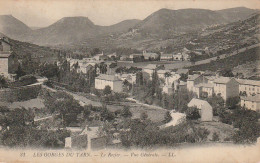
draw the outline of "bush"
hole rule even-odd
[[[215,132],[214,132],[212,137],[212,141],[219,141],[219,135]]]
[[[103,91],[103,94],[106,95],[107,95],[111,94],[112,90],[111,92],[111,87],[107,85],[107,87],[106,85]]]
[[[172,117],[169,111],[167,111],[164,116],[164,122],[167,123],[171,121],[172,119]]]
[[[198,109],[195,107],[191,107],[187,109],[185,113],[186,113],[186,118],[190,120],[196,120],[200,118],[200,115]]]
[[[141,121],[142,120],[146,120],[148,118],[148,114],[146,112],[142,112],[140,116]]]
[[[35,77],[32,75],[28,75],[24,76],[20,77],[21,78],[17,81],[13,83],[12,84],[13,87],[16,87],[28,85],[36,83],[37,81],[36,77]]]
[[[125,118],[133,117],[132,116],[132,112],[131,114],[130,110],[128,106],[124,106],[123,110],[121,112],[121,116]]]

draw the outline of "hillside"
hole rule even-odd
[[[0,32],[3,33],[8,36],[15,39],[20,38],[18,37],[22,34],[29,34],[32,30],[26,25],[22,22],[11,15],[0,15]]]
[[[246,51],[230,57],[216,61],[211,62],[207,64],[200,65],[191,67],[189,68],[193,71],[205,71],[207,70],[215,72],[219,70],[229,69],[233,70],[232,69],[240,65],[243,65],[254,62],[254,64],[258,63],[258,62],[260,59],[260,48],[258,47],[254,48],[253,48]]]
[[[186,32],[195,30],[203,28],[211,25],[220,24],[226,23],[225,19],[217,13],[213,11],[209,10],[199,9],[186,9],[176,10],[162,9],[152,14],[146,18],[135,27],[143,32],[154,34],[161,36],[165,34],[174,34],[182,32]]]
[[[25,42],[18,41],[10,38],[8,38],[12,46],[12,49],[17,55],[19,59],[27,58],[31,58],[35,60],[35,61],[46,62],[53,62],[57,61],[58,51],[50,48],[48,47],[41,46]],[[0,37],[6,37],[4,34],[0,33]]]
[[[243,7],[236,7],[238,8],[234,8],[219,10],[215,12],[217,12],[223,16],[226,20],[228,22],[234,22],[240,20],[246,19],[247,18],[251,15],[257,12],[259,12],[259,10],[250,9]]]
[[[55,23],[45,28],[38,29],[33,31],[29,38],[26,38],[26,34],[25,37],[25,41],[31,42],[39,44],[67,44],[81,40],[86,37],[91,37],[95,36],[99,32],[97,28],[94,24],[94,23],[90,21],[87,17],[67,17],[61,19]]]
[[[66,17],[47,27],[38,29],[32,30],[20,21],[11,16],[3,16],[1,24],[1,32],[12,38],[41,45],[58,45],[62,44],[66,45],[77,44],[83,44],[89,46],[96,45],[96,41],[103,46],[104,43],[109,45],[104,45],[108,47],[110,45],[114,47],[124,45],[124,43],[120,45],[120,40],[127,41],[127,44],[133,44],[137,43],[137,45],[145,41],[152,39],[161,39],[165,40],[171,38],[194,31],[200,31],[210,26],[225,24],[229,22],[233,22],[239,19],[245,18],[257,11],[245,8],[235,8],[217,11],[201,9],[182,9],[178,10],[162,9],[155,12],[143,20],[126,20],[111,26],[100,26],[96,25],[86,17]]]
[[[136,19],[133,19],[129,20],[125,20],[116,24],[109,26],[103,26],[99,27],[103,30],[103,33],[108,34],[118,33],[127,32],[137,24],[142,21],[137,19]]]
[[[47,27],[34,30],[30,35],[27,34],[23,35],[23,36],[22,40],[29,42],[35,43],[41,45],[66,44],[70,44],[79,42],[87,38],[89,39],[91,38],[98,37],[104,35],[108,35],[116,33],[126,32],[135,25],[140,20],[126,20],[117,24],[109,26],[100,26],[96,25],[90,20],[86,17],[66,17]]]

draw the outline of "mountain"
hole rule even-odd
[[[125,20],[116,24],[109,26],[103,26],[103,29],[104,33],[117,33],[126,32],[130,29],[134,27],[136,25],[142,21],[137,19],[132,19],[130,20]]]
[[[32,30],[26,25],[22,22],[11,15],[0,15],[0,32],[1,32],[6,35],[12,38],[20,38],[18,37],[22,34],[27,34],[31,32]]]
[[[239,20],[243,20],[247,18],[251,15],[255,13],[259,12],[259,10],[251,9],[243,7],[239,7],[235,8],[232,8],[215,11],[218,13],[223,16],[226,20],[228,22],[234,22]]]
[[[86,38],[91,38],[96,37],[102,35],[106,35],[116,33],[127,32],[131,27],[135,26],[138,21],[139,23],[139,20],[126,20],[117,24],[109,26],[100,26],[96,25],[90,20],[86,17],[66,17],[61,19],[55,23],[47,27],[34,30],[31,35],[24,35],[24,41],[26,41],[42,45],[59,44],[69,44],[73,43],[78,42],[85,39]]]
[[[174,33],[185,32],[193,30],[200,29],[207,26],[217,24],[226,23],[225,19],[217,13],[213,11],[209,10],[199,9],[184,9],[178,10],[160,9],[160,10],[152,14],[146,18],[135,27],[139,29],[142,31],[159,35],[171,33]]]
[[[61,19],[48,27],[32,30],[22,22],[9,15],[0,17],[0,31],[10,37],[19,40],[34,43],[40,45],[78,44],[91,40],[95,40],[95,42],[100,44],[109,41],[109,37],[111,37],[115,40],[122,36],[135,36],[137,32],[139,34],[137,39],[141,40],[150,39],[165,39],[172,38],[178,35],[187,33],[193,31],[200,31],[209,26],[229,23],[241,19],[245,18],[257,11],[255,10],[244,8],[234,8],[215,11],[203,9],[182,9],[178,10],[162,9],[155,12],[143,20],[126,20],[110,26],[102,26],[96,25],[86,17],[66,17]],[[91,44],[90,41],[86,44]],[[136,29],[134,30],[128,30],[130,29]]]
[[[47,27],[39,29],[33,31],[29,38],[25,36],[25,38],[27,41],[39,44],[67,44],[81,40],[86,37],[91,37],[95,36],[99,32],[96,26],[93,22],[92,22],[86,17],[66,17],[61,19],[53,24]]]

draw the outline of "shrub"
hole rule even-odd
[[[107,87],[106,85],[103,91],[103,94],[106,95],[107,95],[111,94],[112,90],[111,92],[111,87],[107,85]]]
[[[125,118],[132,117],[132,112],[131,114],[130,110],[128,106],[124,106],[123,110],[121,112],[121,116]]]
[[[164,122],[167,123],[171,121],[172,120],[172,116],[171,116],[169,111],[167,111],[164,116]]]
[[[17,81],[13,83],[12,84],[13,87],[16,87],[28,85],[36,83],[37,81],[36,77],[35,77],[32,75],[28,75],[24,76],[20,77],[21,78]]]
[[[212,141],[219,141],[219,135],[215,132],[214,132],[212,137]]]
[[[186,118],[190,120],[196,120],[200,118],[200,115],[198,109],[195,107],[191,107],[187,109],[185,113],[186,113]]]
[[[146,112],[142,112],[140,116],[141,121],[142,120],[146,120],[148,118],[148,114]]]

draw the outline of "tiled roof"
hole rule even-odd
[[[143,56],[143,54],[142,54],[132,53],[134,54],[130,54],[130,56]]]
[[[143,68],[145,69],[149,69],[153,70],[157,68],[157,65],[155,64],[149,64]]]
[[[189,71],[189,69],[179,69],[175,72],[178,74],[187,74]]]
[[[157,73],[159,74],[163,74],[167,72],[171,72],[168,70],[158,70]]]
[[[0,58],[7,58],[12,54],[10,53],[2,53],[1,55],[0,53]]]
[[[227,83],[232,79],[228,77],[220,77],[218,79],[217,77],[214,81],[215,83],[219,83],[226,84]]]
[[[194,75],[189,75],[187,80],[194,80],[200,76],[202,75],[198,74],[192,74]]]
[[[161,54],[161,57],[173,57],[173,54]]]
[[[117,77],[113,75],[100,74],[98,77],[95,78],[98,79],[110,81],[119,81],[121,80]]]
[[[260,102],[260,94],[258,94],[254,96],[246,96],[248,97],[241,96],[241,99],[247,101]]]
[[[260,81],[254,80],[241,79],[237,79],[237,81],[241,84],[245,85],[249,85],[260,86]]]
[[[202,105],[206,105],[211,107],[211,106],[207,101],[199,99],[194,98],[188,103],[188,107],[190,107]]]
[[[160,56],[156,53],[143,53],[143,56],[146,57],[157,57]]]
[[[218,77],[214,76],[205,76],[206,79],[210,80],[214,80]]]

